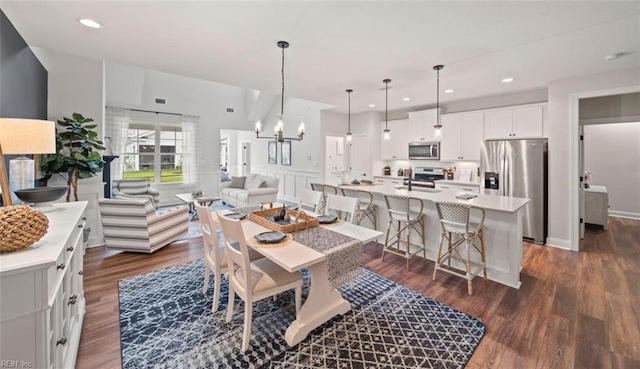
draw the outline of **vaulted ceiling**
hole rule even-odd
[[[281,39],[292,44],[286,51],[286,95],[336,105],[335,111],[346,111],[346,88],[352,88],[352,112],[384,110],[383,79],[390,77],[389,110],[435,105],[436,87],[434,64],[445,64],[441,74],[441,102],[447,102],[542,88],[551,80],[623,69],[640,67],[640,1],[557,2],[553,1],[441,1],[278,2],[102,1],[2,1],[2,9],[30,45],[243,87],[279,94],[281,51],[275,44]],[[103,25],[102,29],[91,29],[81,26],[76,19],[85,17],[95,19]],[[622,58],[606,61],[605,56],[623,53]],[[515,78],[510,84],[500,82],[505,77]],[[454,89],[454,93],[444,95],[444,89]]]

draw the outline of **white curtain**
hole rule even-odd
[[[200,151],[200,142],[199,135],[200,121],[199,116],[183,115],[181,120],[183,140],[183,163],[182,167],[183,179],[183,183],[192,184],[198,182],[197,172],[198,158]]]
[[[127,135],[130,119],[130,112],[128,109],[113,107],[106,107],[105,145],[109,143],[107,138],[108,136],[111,140],[110,144],[112,151],[111,155],[121,156],[112,162],[113,167],[112,176],[112,180],[118,180],[122,178],[125,146],[126,146]]]

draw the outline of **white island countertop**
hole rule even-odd
[[[412,191],[408,191],[404,189],[398,189],[392,186],[382,185],[369,186],[347,185],[342,185],[339,187],[368,191],[373,193],[388,194],[393,194],[414,197],[422,200],[435,201],[446,201],[470,205],[489,210],[511,213],[515,212],[526,205],[530,200],[526,198],[510,197],[485,194],[477,194],[476,198],[465,200],[456,198],[457,195],[467,193],[453,189],[449,190],[427,189]]]

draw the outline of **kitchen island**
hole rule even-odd
[[[389,223],[389,218],[384,196],[386,194],[404,195],[421,199],[424,204],[423,212],[426,216],[425,222],[427,259],[436,260],[440,239],[440,225],[436,209],[433,201],[447,201],[467,204],[484,209],[486,216],[484,223],[484,234],[486,249],[486,262],[488,279],[516,288],[520,288],[520,273],[523,247],[522,234],[522,225],[523,209],[528,203],[530,199],[483,194],[477,194],[476,198],[467,200],[457,199],[457,195],[466,193],[464,191],[448,190],[424,189],[409,191],[400,186],[385,184],[371,186],[353,185],[344,185],[339,187],[368,191],[374,195],[374,202],[377,206],[378,230],[386,233]],[[472,221],[479,221],[479,215],[472,211],[471,216]],[[379,241],[384,244],[384,235]],[[412,241],[420,239],[412,236]]]

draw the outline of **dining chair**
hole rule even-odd
[[[377,230],[377,218],[376,214],[377,206],[373,202],[373,194],[368,191],[353,189],[341,188],[343,195],[347,197],[353,197],[358,199],[357,211],[356,216],[356,224],[360,225],[366,218],[372,223],[374,230]]]
[[[336,212],[338,217],[342,218],[346,221],[348,218],[350,223],[356,223],[358,199],[356,198],[336,195],[332,194],[327,194],[327,204],[325,208],[325,215],[330,215],[332,210]]]
[[[233,314],[235,296],[236,294],[245,302],[244,319],[244,327],[242,343],[242,351],[246,352],[251,333],[252,307],[254,302],[273,296],[292,289],[295,289],[295,306],[296,316],[300,309],[303,278],[302,273],[298,271],[292,273],[287,271],[265,257],[254,261],[249,260],[249,252],[242,226],[239,220],[226,218],[219,210],[217,214],[219,224],[222,230],[229,263],[228,269],[235,271],[229,273],[229,300],[227,308],[226,323],[231,322]],[[233,241],[238,243],[238,249],[231,247]]]
[[[214,276],[214,291],[212,307],[212,313],[218,310],[220,291],[221,285],[221,275],[228,273],[228,264],[226,256],[224,243],[220,244],[216,233],[217,226],[210,208],[195,200],[194,205],[200,221],[203,242],[205,266],[204,275],[203,295],[207,293],[210,275],[212,272]],[[265,257],[255,251],[251,250],[250,255],[250,260],[254,260]]]
[[[453,275],[467,279],[469,296],[473,293],[472,282],[473,278],[482,271],[485,281],[487,277],[485,251],[485,246],[483,234],[485,214],[484,209],[475,207],[468,204],[464,204],[442,201],[434,201],[440,221],[441,229],[440,243],[433,276],[435,281],[436,271],[441,270]],[[461,270],[461,273],[451,268],[451,259],[458,260],[464,263],[464,268],[455,268]],[[480,213],[480,222],[476,223],[470,221],[470,212],[475,209]],[[475,250],[479,255],[480,261],[472,259],[471,254]],[[443,245],[446,240],[448,246],[446,251],[442,253]],[[480,242],[480,247],[474,243],[478,238]],[[454,241],[452,236],[456,234],[459,238]],[[472,267],[475,266],[478,268],[474,271]],[[464,246],[464,252],[460,251]]]
[[[313,212],[317,212],[318,208],[319,208],[320,202],[322,196],[321,192],[305,189],[300,195],[298,206],[299,210],[305,210]]]

